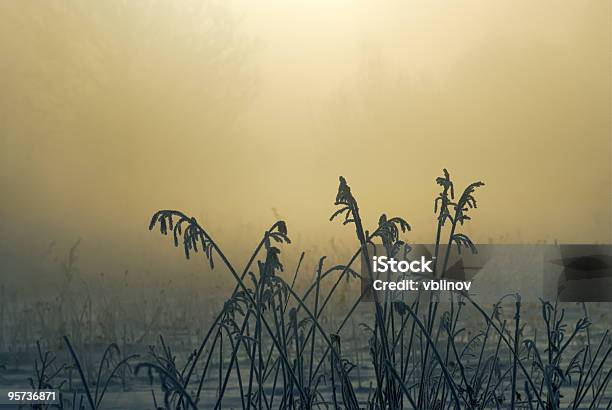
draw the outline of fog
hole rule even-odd
[[[460,188],[477,179],[487,184],[477,195],[479,206],[465,229],[475,242],[610,242],[611,195],[611,4],[607,1],[321,1],[146,2],[32,1],[0,1],[0,170],[3,272],[9,275],[47,269],[80,237],[85,271],[122,271],[126,269],[193,269],[168,242],[147,230],[149,218],[157,209],[176,208],[196,217],[231,255],[241,261],[278,216],[286,220],[296,248],[322,252],[337,244],[351,249],[355,242],[351,228],[330,221],[339,175],[345,175],[359,202],[366,224],[373,227],[381,213],[403,216],[413,226],[407,241],[430,242],[436,233],[432,202],[436,193],[435,179],[446,166]]]

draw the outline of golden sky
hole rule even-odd
[[[609,242],[611,211],[611,2],[603,0],[577,1],[374,1],[356,0],[192,2],[0,1],[0,185],[2,189],[3,246],[13,254],[27,255],[26,242],[39,252],[52,241],[84,240],[83,245],[111,252],[139,249],[137,259],[169,244],[145,232],[149,216],[159,208],[178,208],[196,216],[231,247],[252,246],[277,214],[284,218],[300,246],[325,248],[331,237],[349,241],[350,229],[329,221],[339,174],[347,178],[371,227],[382,212],[405,217],[414,228],[407,240],[431,242],[434,234],[433,198],[437,190],[434,180],[446,166],[460,187],[479,178],[487,184],[477,195],[480,205],[467,229],[475,241],[518,241]]]

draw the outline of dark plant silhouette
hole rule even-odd
[[[181,248],[187,259],[201,253],[214,271],[228,272],[236,282],[233,291],[203,329],[201,341],[194,347],[173,343],[180,339],[160,334],[155,345],[149,346],[147,355],[131,369],[138,356],[128,355],[113,342],[97,356],[91,356],[92,369],[88,371],[77,351],[93,352],[91,336],[75,346],[67,335],[63,340],[71,366],[56,365],[56,355],[44,351],[38,342],[31,388],[56,388],[64,391],[61,408],[100,410],[106,396],[127,379],[148,387],[155,409],[219,409],[223,408],[290,409],[459,409],[512,408],[547,409],[609,408],[612,402],[606,395],[612,372],[610,364],[612,345],[608,330],[594,335],[586,304],[573,325],[569,326],[565,308],[554,302],[542,301],[539,333],[529,334],[521,315],[525,308],[519,295],[506,295],[488,311],[475,302],[468,294],[448,293],[448,300],[440,300],[440,293],[414,292],[410,298],[398,299],[372,294],[373,304],[366,303],[366,293],[356,292],[343,311],[337,308],[342,286],[352,286],[353,278],[369,284],[375,277],[369,265],[361,275],[353,266],[360,257],[368,261],[371,250],[381,246],[388,255],[411,251],[402,235],[410,232],[410,225],[403,218],[381,215],[372,230],[367,230],[355,196],[344,177],[340,178],[332,220],[342,216],[344,225],[353,225],[356,236],[355,251],[345,264],[333,264],[323,255],[314,266],[312,276],[304,276],[305,253],[301,253],[293,270],[282,260],[290,241],[285,221],[277,221],[266,230],[244,266],[238,271],[211,235],[196,219],[176,210],[164,210],[154,213],[149,227],[171,237],[174,245]],[[434,205],[437,213],[436,256],[444,229],[450,221],[449,239],[439,277],[445,273],[452,244],[476,250],[471,240],[456,229],[470,218],[466,211],[477,206],[473,194],[482,182],[471,183],[456,202],[451,177],[447,171],[435,181],[443,188]],[[72,386],[73,370],[81,384]],[[480,325],[470,328],[465,324],[476,319]],[[160,297],[162,313],[169,310]],[[371,359],[362,360],[360,349]],[[199,331],[191,326],[189,332]]]
[[[477,203],[474,194],[475,190],[485,184],[480,181],[472,183],[466,187],[457,202],[453,202],[455,194],[454,191],[454,185],[447,170],[443,168],[443,176],[436,178],[436,183],[442,187],[442,190],[434,202],[434,212],[437,213],[437,226],[434,255],[434,272],[437,272],[437,262],[440,255],[440,247],[442,231],[447,221],[451,223],[447,246],[441,271],[439,276],[444,277],[447,271],[448,263],[451,251],[452,243],[456,244],[459,255],[462,247],[468,247],[473,253],[477,253],[477,248],[469,237],[465,234],[456,232],[458,225],[463,226],[465,222],[471,219],[467,214],[468,210],[477,207]]]

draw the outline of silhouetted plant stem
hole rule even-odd
[[[444,259],[443,268],[441,274],[441,278],[444,278],[446,274],[449,259],[452,248],[452,239],[455,233],[456,225],[457,224],[453,221],[450,232],[449,236],[449,240],[447,246]]]
[[[316,289],[315,293],[314,312],[315,318],[319,319],[318,318],[319,314],[319,298],[321,277],[321,273],[323,265],[324,257],[322,257],[319,262],[317,270]],[[316,332],[312,332],[311,343],[311,348],[309,364],[309,374],[308,378],[309,384],[309,389],[312,384],[313,371],[314,357],[315,344]],[[310,328],[314,329],[314,325]]]
[[[89,386],[81,365],[80,361],[69,340],[68,337],[64,336],[64,340],[72,357],[74,364],[81,379],[82,384],[85,391],[88,402],[92,410],[96,410],[96,406],[90,391]]]
[[[214,409],[220,408],[222,399],[224,395],[225,390],[231,374],[231,370],[234,364],[238,365],[237,355],[240,345],[240,340],[236,343],[233,342],[233,338],[231,338],[231,334],[230,330],[226,328],[226,330],[228,337],[232,343],[232,353],[229,365],[225,374],[221,388],[219,392],[219,396],[215,405]],[[251,314],[250,310],[246,313],[240,332],[241,336],[248,325],[248,320]],[[240,373],[237,369],[237,375],[239,379],[241,395],[241,397],[243,404],[243,408],[245,408],[245,404],[244,397],[242,390],[242,382],[240,377]],[[226,327],[222,325],[224,328]]]
[[[515,314],[514,318],[515,320],[514,343],[514,351],[518,353],[514,355],[513,360],[512,372],[511,391],[511,408],[515,408],[516,398],[516,393],[517,371],[519,344],[519,330],[520,318],[521,300],[519,295],[516,295],[515,310]]]
[[[442,191],[434,202],[434,213],[439,211],[437,219],[437,224],[435,244],[433,266],[434,276],[437,276],[437,262],[439,258],[439,251],[442,229],[447,219],[451,219],[449,209],[451,202],[454,198],[454,187],[447,169],[443,169],[443,176],[436,178],[436,183],[442,187]]]
[[[412,405],[413,409],[417,409],[419,408],[412,397],[402,378],[397,374],[397,372],[394,367],[391,363],[389,363],[385,364],[389,367],[389,370],[397,382],[398,385],[403,393],[407,398],[411,405]]]
[[[211,363],[213,352],[214,354],[214,349],[220,336],[221,331],[219,327],[215,326],[211,326],[211,329],[216,329],[218,333],[216,333],[211,347],[203,369],[202,374],[199,381],[195,400],[198,402],[203,388],[205,379],[210,362]],[[183,386],[186,388],[186,385]]]
[[[479,409],[483,409],[487,405],[489,392],[489,388],[493,377],[493,373],[495,366],[495,361],[490,366],[490,367],[487,379],[487,383],[481,397]],[[501,346],[502,339],[500,335],[497,343],[495,352],[493,356],[496,360],[499,355],[499,351]],[[505,331],[506,321],[502,322],[501,332]]]

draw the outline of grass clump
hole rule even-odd
[[[354,249],[345,263],[332,263],[324,256],[316,258],[308,275],[305,253],[301,253],[294,268],[288,269],[283,259],[292,243],[286,222],[278,219],[265,231],[244,266],[235,266],[207,229],[194,218],[177,210],[160,210],[153,215],[149,228],[170,237],[188,259],[202,253],[210,269],[226,270],[233,279],[235,287],[204,327],[203,320],[185,328],[190,337],[183,344],[175,327],[170,335],[164,335],[170,298],[161,294],[150,305],[153,311],[141,317],[145,325],[132,335],[124,322],[122,330],[114,327],[119,303],[111,299],[95,309],[90,293],[81,294],[75,284],[78,243],[63,263],[67,284],[60,299],[60,307],[72,300],[80,300],[79,309],[64,314],[71,325],[61,344],[61,354],[44,353],[38,342],[31,388],[57,388],[65,392],[60,408],[102,410],[111,391],[144,390],[155,409],[215,409],[228,408],[261,409],[477,409],[500,408],[549,409],[610,408],[612,401],[609,396],[611,340],[608,329],[594,326],[585,304],[575,310],[554,301],[541,301],[538,322],[524,320],[525,307],[519,295],[507,295],[491,307],[482,307],[467,294],[417,291],[401,299],[359,291],[359,284],[377,279],[369,264],[360,273],[355,266],[357,259],[368,260],[373,249],[382,248],[390,257],[404,251],[409,258],[411,249],[405,236],[412,230],[406,219],[382,214],[369,230],[346,178],[340,177],[332,218],[355,231]],[[451,253],[466,248],[477,253],[477,246],[460,230],[476,207],[475,193],[484,183],[470,183],[457,199],[449,172],[445,170],[435,181],[442,188],[433,205],[437,223],[434,254],[441,264],[434,269],[436,279],[446,277]],[[123,339],[99,349],[94,330],[99,322],[105,335]],[[152,343],[141,356],[126,354],[142,348],[144,339]],[[189,318],[205,316],[196,309]],[[56,365],[63,358],[72,365]],[[202,337],[191,345],[191,335]],[[147,334],[160,334],[154,341]]]
[[[444,304],[447,310],[438,315],[441,302],[436,294],[428,298],[419,293],[413,301],[399,301],[373,294],[373,322],[361,326],[367,335],[372,373],[370,389],[355,389],[354,369],[364,364],[350,362],[351,356],[342,352],[343,331],[354,313],[364,302],[364,293],[360,293],[351,304],[346,314],[336,319],[332,328],[325,320],[331,300],[343,279],[355,277],[371,281],[375,279],[369,263],[364,279],[352,268],[359,256],[368,260],[369,246],[379,242],[389,255],[394,255],[407,245],[400,235],[411,230],[404,218],[382,215],[373,231],[365,229],[357,201],[345,178],[341,177],[334,204],[338,207],[329,220],[343,217],[343,225],[353,225],[358,248],[347,263],[325,268],[325,256],[320,259],[313,283],[300,293],[295,286],[303,254],[290,282],[282,276],[284,267],[280,259],[282,246],[290,244],[286,223],[278,220],[266,233],[241,271],[232,264],[209,234],[196,220],[178,211],[168,210],[156,212],[149,228],[159,227],[161,234],[171,234],[175,246],[182,246],[187,258],[201,250],[213,268],[213,258],[219,258],[236,281],[234,292],[213,322],[199,348],[190,357],[180,373],[172,363],[171,370],[161,364],[172,361],[154,354],[157,363],[146,362],[139,365],[159,372],[161,380],[173,380],[164,388],[175,397],[171,402],[179,408],[222,408],[230,380],[235,384],[243,408],[284,408],[307,409],[325,407],[353,409],[446,408],[484,408],[495,407],[560,408],[563,387],[575,388],[568,377],[579,378],[572,404],[577,409],[587,397],[592,406],[600,403],[609,380],[610,370],[602,377],[611,350],[600,351],[609,341],[607,332],[601,338],[595,356],[588,347],[575,351],[566,363],[564,354],[580,332],[587,331],[590,323],[586,317],[579,320],[573,332],[561,343],[564,334],[563,315],[556,317],[556,306],[543,301],[543,320],[547,325],[547,360],[542,359],[538,342],[522,336],[520,296],[514,295],[514,316],[501,320],[504,298],[488,313],[467,295],[451,294]],[[453,244],[477,252],[477,248],[470,238],[457,229],[470,219],[467,212],[476,206],[475,191],[485,184],[479,181],[469,184],[455,203],[454,186],[447,171],[435,181],[443,188],[435,202],[437,221],[435,256],[439,253],[445,224],[450,224],[445,255],[437,276],[444,278]],[[461,317],[469,309],[469,314],[479,316],[485,328],[467,338]],[[217,387],[210,403],[204,404],[202,389],[206,383],[215,383]],[[197,380],[192,380],[196,368],[201,369]]]

